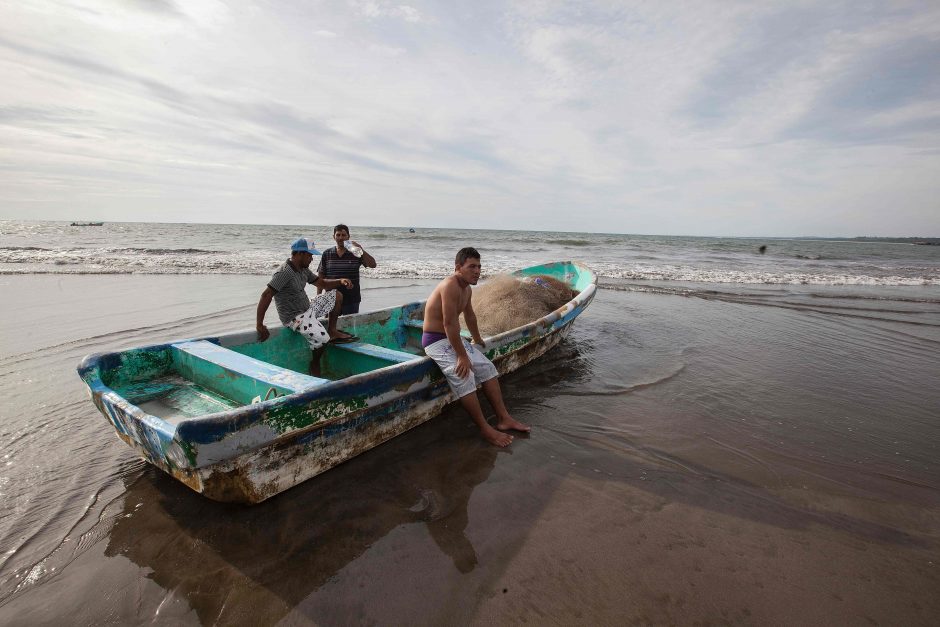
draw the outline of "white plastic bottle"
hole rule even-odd
[[[362,248],[356,245],[350,240],[344,240],[344,247],[356,257],[359,258],[362,256],[363,252]]]

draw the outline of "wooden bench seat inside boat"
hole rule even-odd
[[[423,356],[396,350],[372,344],[356,342],[333,345],[338,349],[349,351],[362,355],[396,363],[403,363],[422,358]]]
[[[205,340],[172,343],[174,365],[182,376],[205,388],[237,402],[247,404],[257,397],[270,398],[272,387],[278,397],[324,384],[330,381],[284,368],[247,356]]]
[[[423,359],[424,356],[372,344],[360,342],[341,344],[329,344],[321,363],[327,376],[338,379],[366,373],[383,368]]]

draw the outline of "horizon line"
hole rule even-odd
[[[521,232],[598,235],[618,235],[652,237],[686,237],[719,239],[723,238],[744,239],[831,239],[846,240],[869,239],[894,239],[933,240],[940,239],[940,235],[936,236],[920,235],[706,235],[655,233],[631,233],[611,231],[571,231],[547,229],[535,230],[531,229],[425,226],[420,228],[430,230],[451,230]],[[195,222],[143,220],[125,221],[98,219],[64,220],[0,218],[1,222],[25,222],[58,223],[69,225],[74,222],[100,222],[104,224],[157,224],[180,225],[233,226],[289,227],[309,228],[316,227],[331,229],[333,225],[323,224],[282,224],[242,222]],[[393,225],[370,225],[362,224],[357,228],[377,228],[410,230],[419,228],[415,226]]]

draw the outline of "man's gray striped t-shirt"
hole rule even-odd
[[[307,311],[310,306],[310,301],[305,289],[307,283],[314,284],[319,277],[307,268],[297,270],[288,261],[283,264],[273,275],[268,287],[275,291],[274,299],[279,319],[285,326],[298,315]]]

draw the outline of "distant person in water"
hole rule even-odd
[[[344,297],[336,288],[352,286],[352,282],[345,278],[330,280],[313,273],[309,268],[314,254],[320,254],[307,239],[300,238],[291,245],[291,257],[275,272],[261,296],[257,307],[256,328],[259,340],[263,342],[271,335],[264,323],[264,317],[273,298],[278,315],[283,325],[303,335],[313,352],[310,367],[311,374],[320,375],[320,356],[327,343],[345,343],[359,340],[354,336],[336,329],[336,325]],[[316,296],[311,302],[308,297],[305,288],[308,283],[326,291]],[[318,321],[320,317],[328,317],[328,330]]]
[[[765,245],[761,245],[758,250],[759,250],[760,254],[765,254],[767,249],[767,246]]]
[[[371,269],[377,266],[375,259],[367,252],[361,246],[358,242],[350,240],[349,228],[344,224],[337,224],[333,230],[333,238],[337,246],[324,251],[317,269],[317,274],[330,279],[347,278],[353,283],[351,288],[339,287],[339,291],[343,296],[343,303],[340,315],[344,315],[358,313],[361,301],[360,282],[359,272],[361,265]],[[352,245],[352,249],[347,249],[347,242]],[[318,287],[318,295],[322,289]]]
[[[502,431],[510,429],[528,433],[530,427],[513,419],[504,405],[496,367],[477,347],[484,348],[485,344],[480,335],[476,317],[472,305],[472,286],[478,282],[481,271],[481,258],[475,248],[460,249],[456,256],[454,273],[442,281],[434,290],[425,305],[422,344],[426,354],[436,362],[445,376],[449,385],[480,430],[482,438],[499,447],[509,446],[514,437]],[[483,391],[498,416],[496,429],[489,425],[484,417],[476,391],[477,384],[482,384]],[[474,344],[462,338],[459,317],[462,312]]]

